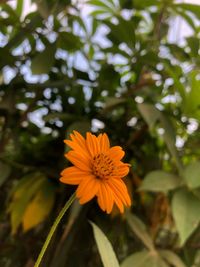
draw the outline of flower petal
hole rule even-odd
[[[101,185],[102,193],[104,197],[104,201],[106,206],[106,212],[109,214],[112,210],[114,202],[113,197],[113,192],[107,184],[102,182]]]
[[[97,200],[98,204],[103,211],[105,211],[106,210],[106,206],[104,197],[102,189],[102,186],[100,186],[99,189],[97,196]]]
[[[69,167],[64,169],[61,173],[61,176],[60,181],[66,184],[70,184],[75,185],[80,183],[83,178],[87,175],[89,174],[86,172],[81,171],[81,170],[76,167],[72,166],[74,167]]]
[[[88,151],[86,145],[84,148],[77,143],[77,142],[69,140],[64,140],[65,145],[66,144],[76,152],[81,154],[83,156],[88,159],[90,159],[90,155]]]
[[[119,161],[124,157],[125,153],[120,146],[113,146],[115,147],[111,147],[107,152],[107,155],[115,161]]]
[[[84,171],[92,172],[91,171],[91,161],[82,155],[74,151],[69,151],[69,152],[65,154],[65,157],[73,164],[78,168]]]
[[[100,150],[99,147],[99,143],[96,136],[88,132],[86,135],[86,141],[87,147],[92,157],[93,157],[98,154],[99,154]]]
[[[110,194],[111,191],[112,192],[112,196],[113,200],[112,206],[113,208],[114,201],[115,203],[119,209],[122,214],[124,211],[124,207],[123,203],[121,199],[112,187],[108,184],[107,184],[106,188]]]
[[[91,178],[90,181],[86,182],[88,181],[81,182],[80,186],[79,187],[79,191],[80,191],[84,190],[82,194],[82,196],[80,196],[80,201],[79,199],[80,204],[84,204],[89,201],[95,196],[99,189],[99,185],[100,183],[94,176],[92,180]],[[81,188],[84,187],[85,189],[85,190]],[[77,194],[80,194],[80,192],[78,193],[77,191]]]
[[[78,145],[84,149],[86,149],[86,141],[82,135],[78,132],[74,130],[73,133],[74,134],[70,134],[70,138],[71,138],[73,142],[77,143]]]
[[[113,172],[113,176],[120,178],[125,177],[129,172],[129,165],[127,164],[121,163],[123,164],[121,164],[118,166],[117,167]]]
[[[124,211],[124,206],[121,200],[115,192],[113,190],[113,195],[115,204],[116,204],[122,214]]]
[[[88,194],[88,188],[92,189],[91,188],[91,185],[94,185],[95,187],[95,191],[96,189],[96,183],[95,185],[94,180],[97,178],[91,174],[88,175],[83,178],[85,179],[82,179],[77,189],[76,194],[78,198],[81,198]]]
[[[109,150],[110,146],[110,144],[107,134],[103,133],[105,134],[99,134],[99,136],[97,138],[99,142],[100,147],[100,151],[103,152],[105,152]]]
[[[126,187],[124,183],[121,179],[113,179],[115,178],[112,179],[107,181],[107,182],[112,189],[120,200],[126,205],[129,206],[131,205],[131,201]]]

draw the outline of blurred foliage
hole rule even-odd
[[[107,132],[113,145],[121,145],[126,151],[125,161],[132,164],[131,170],[126,180],[133,202],[131,209],[122,217],[115,209],[110,217],[100,211],[95,200],[81,207],[75,202],[70,211],[63,220],[48,249],[42,266],[54,267],[77,266],[101,266],[144,267],[148,266],[169,267],[200,266],[200,246],[199,242],[200,228],[200,136],[199,131],[200,109],[200,30],[199,26],[200,6],[168,0],[90,0],[86,3],[67,0],[34,0],[37,10],[24,14],[25,1],[17,0],[15,5],[10,6],[9,1],[0,1],[0,171],[1,200],[0,223],[0,266],[9,267],[32,267],[52,223],[67,200],[74,190],[73,186],[65,186],[59,183],[59,172],[69,164],[64,158],[65,147],[63,141],[73,129],[82,132],[91,131],[96,133]],[[192,34],[183,38],[173,27],[177,17],[191,28]],[[84,10],[86,4],[91,14],[86,17]],[[94,224],[90,225],[87,219],[96,223],[103,231]],[[92,234],[92,226],[94,231],[95,239]]]

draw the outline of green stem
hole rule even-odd
[[[60,212],[53,224],[46,239],[45,243],[44,243],[39,255],[35,264],[34,267],[39,267],[40,264],[47,248],[56,229],[61,220],[65,213],[71,205],[75,199],[76,198],[76,194],[74,193],[66,203],[65,205]]]

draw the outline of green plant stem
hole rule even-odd
[[[76,194],[74,193],[66,203],[65,205],[60,212],[53,224],[45,241],[35,264],[34,267],[39,267],[40,264],[47,248],[56,229],[61,220],[65,213],[71,205],[75,199],[76,198]]]

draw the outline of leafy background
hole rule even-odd
[[[0,1],[0,135],[0,204],[0,265],[7,267],[32,267],[52,223],[75,188],[59,184],[59,172],[68,165],[63,156],[66,148],[62,142],[72,130],[77,130],[84,134],[87,130],[96,133],[105,132],[109,135],[112,145],[121,145],[126,152],[125,161],[132,164],[131,170],[126,180],[133,204],[130,210],[122,217],[115,209],[110,216],[103,213],[94,200],[81,207],[76,201],[64,218],[49,247],[42,266],[55,267],[73,266],[136,267],[169,267],[200,266],[199,236],[200,208],[200,136],[199,131],[200,109],[200,30],[199,26],[200,6],[186,3],[178,3],[172,0],[115,0],[91,0],[87,2],[90,14],[87,18],[82,16],[83,3],[60,0],[31,1],[36,5],[36,10],[23,15],[25,1],[17,0],[14,6],[5,1]],[[190,27],[192,34],[186,37],[180,42],[170,40],[170,28],[174,27],[174,19],[180,18]]]

